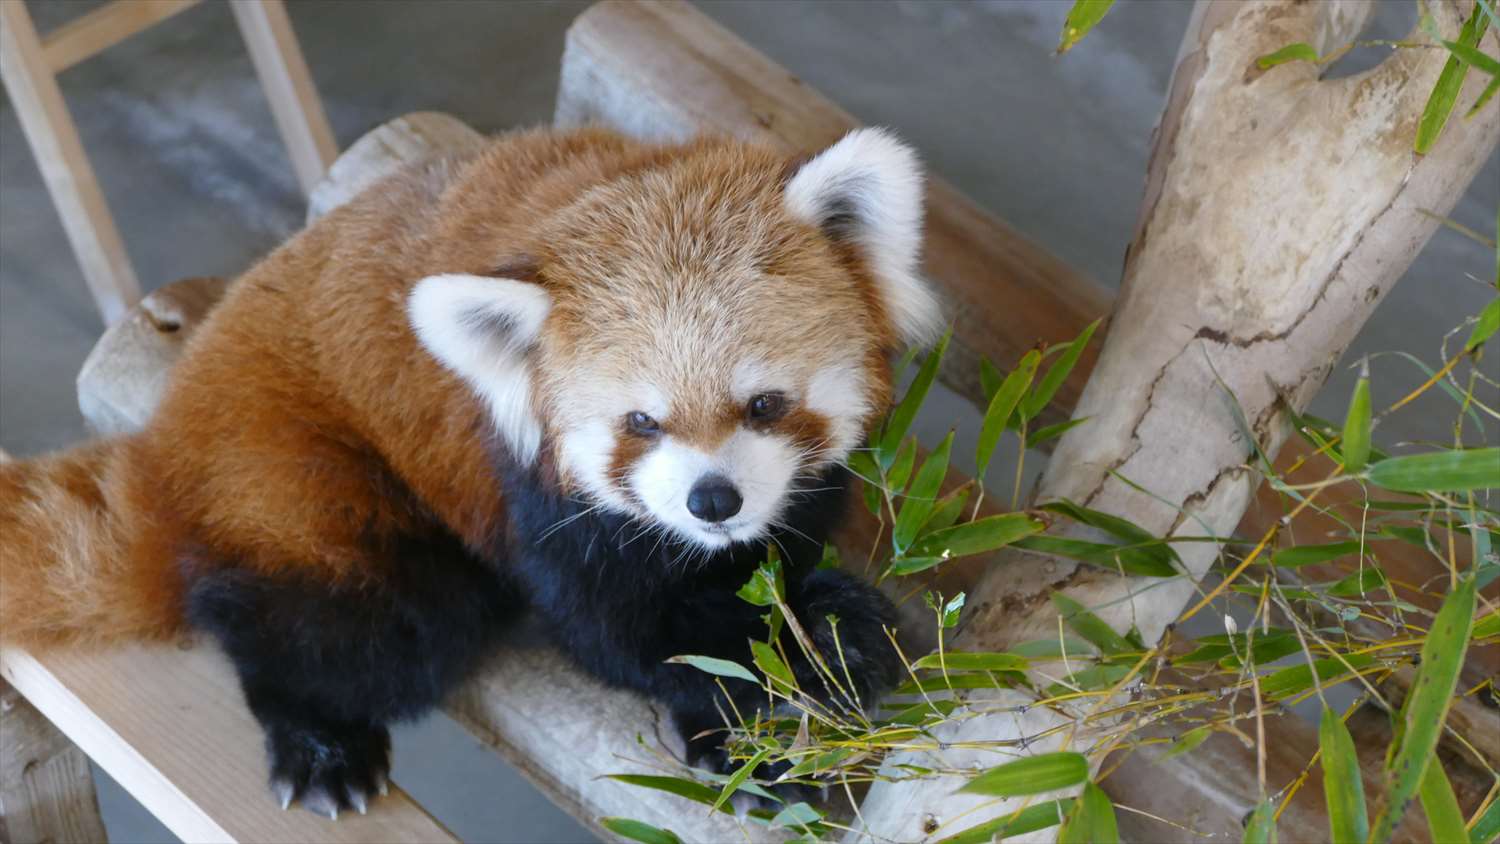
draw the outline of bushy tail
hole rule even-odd
[[[180,586],[168,549],[155,547],[150,503],[141,484],[130,477],[128,438],[99,441],[60,454],[19,462],[0,463],[0,643],[31,647],[160,638],[172,635],[181,627]]]

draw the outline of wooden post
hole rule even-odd
[[[19,0],[0,1],[0,75],[90,289],[106,324],[114,324],[140,297],[140,287],[93,170],[87,158],[27,9]]]
[[[338,148],[283,4],[280,0],[232,0],[230,5],[267,97],[276,123],[286,145],[304,193],[310,193],[323,177],[338,154]]]
[[[88,758],[15,690],[0,679],[0,842],[6,844],[91,844],[107,840],[100,814]]]

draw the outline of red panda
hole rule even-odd
[[[0,641],[41,648],[166,638],[193,629],[213,635],[235,664],[248,704],[266,731],[274,797],[335,817],[340,809],[363,810],[389,774],[388,723],[421,714],[476,670],[512,621],[534,610],[579,664],[607,681],[667,702],[697,763],[716,764],[719,685],[693,668],[664,662],[684,652],[744,660],[748,639],[765,637],[760,611],[735,596],[772,541],[787,560],[787,600],[824,646],[832,613],[857,692],[873,694],[895,677],[884,628],[894,618],[888,600],[852,576],[814,566],[850,479],[843,462],[889,399],[891,352],[932,338],[942,315],[918,271],[922,178],[914,154],[885,131],[857,130],[803,164],[762,146],[718,137],[656,146],[600,130],[511,133],[465,159],[430,161],[384,181],[304,231],[239,278],[188,345],[157,411],[143,432],[0,468]],[[726,689],[753,710],[756,690],[735,680]]]

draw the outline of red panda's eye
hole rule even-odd
[[[660,426],[651,416],[639,411],[633,411],[626,415],[626,425],[631,432],[644,435],[651,435],[659,432]]]
[[[778,418],[783,414],[785,407],[784,397],[778,393],[768,393],[755,395],[750,401],[748,407],[748,413],[751,419],[758,421],[768,421]]]

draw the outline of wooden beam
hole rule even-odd
[[[106,325],[116,322],[140,297],[140,288],[124,246],[49,65],[48,59],[23,2],[0,2],[0,75],[74,252]]]
[[[309,194],[327,172],[338,153],[338,147],[284,6],[281,0],[231,0],[230,5],[270,105],[274,119],[283,138],[304,193]]]
[[[36,655],[17,649],[0,649],[0,674],[179,838],[195,842],[432,842],[457,840],[399,789],[371,804],[369,815],[345,814],[335,822],[303,810],[283,811],[269,795],[262,733],[244,704],[231,666],[218,651],[207,645],[131,647],[101,652],[59,652]]]
[[[15,690],[0,680],[0,840],[9,844],[86,844],[106,841],[106,833],[100,815],[88,758]]]
[[[41,40],[48,67],[56,74],[180,12],[197,5],[201,0],[114,0],[55,29]]]

